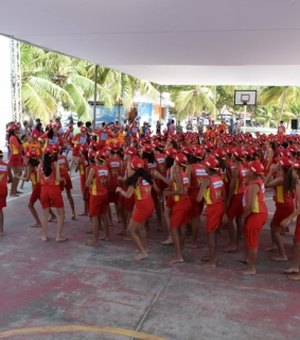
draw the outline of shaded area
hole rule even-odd
[[[173,252],[173,248],[161,246],[160,242],[166,234],[155,231],[155,215],[150,222],[150,255],[145,261],[138,263],[132,261],[135,251],[132,242],[123,240],[117,233],[121,226],[115,222],[112,232],[112,242],[102,242],[99,248],[88,248],[84,243],[88,236],[86,232],[89,221],[87,217],[80,217],[78,221],[73,221],[66,201],[66,233],[70,238],[69,242],[58,244],[54,241],[55,233],[55,224],[50,224],[50,241],[44,244],[40,239],[40,230],[29,228],[31,218],[26,206],[28,195],[8,202],[8,207],[5,211],[6,225],[6,235],[0,239],[0,331],[18,328],[49,325],[89,325],[122,328],[143,332],[171,339],[196,340],[204,338],[219,339],[270,339],[297,338],[300,332],[299,293],[299,283],[290,281],[281,273],[289,264],[273,262],[263,250],[270,243],[268,225],[263,232],[257,269],[259,273],[253,277],[244,277],[237,272],[244,267],[239,263],[242,253],[224,254],[220,251],[227,241],[227,232],[222,230],[219,237],[218,248],[219,267],[214,270],[202,268],[200,259],[207,251],[202,222],[201,233],[201,247],[196,250],[186,249],[184,255],[186,262],[175,266],[169,266],[166,262]],[[99,339],[99,335],[91,333],[68,333],[30,336],[30,339]],[[285,235],[284,239],[288,249],[287,253],[291,258],[292,235]],[[75,190],[73,195],[79,212],[82,204],[79,192]],[[128,336],[108,335],[101,335],[101,339],[128,339]],[[273,212],[273,205],[268,192],[268,205]],[[77,179],[73,187],[79,187]],[[14,337],[22,340],[27,337]]]

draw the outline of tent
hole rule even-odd
[[[2,0],[1,4],[0,19],[0,34],[31,43],[41,47],[85,59],[93,63],[106,66],[161,84],[194,84],[247,85],[300,85],[300,22],[299,18],[300,8],[300,1],[296,0],[110,0]]]

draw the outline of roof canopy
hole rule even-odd
[[[232,85],[300,85],[300,1],[295,0],[102,0],[9,0],[1,1],[0,22],[0,33],[49,49],[85,59],[97,64],[103,65],[161,84],[209,84]]]

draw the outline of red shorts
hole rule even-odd
[[[84,174],[82,175],[80,175],[80,183],[81,193],[84,193],[85,191],[86,175]]]
[[[171,213],[170,218],[170,227],[173,228],[179,228],[181,225],[189,223],[190,219],[191,215],[190,217],[192,207],[191,202],[189,196],[183,198],[178,202],[174,202]]]
[[[207,205],[206,210],[206,219],[205,223],[206,231],[209,233],[214,231],[220,227],[222,223],[222,218],[224,214],[225,209],[225,205],[224,202],[218,202],[218,203]]]
[[[174,201],[172,196],[171,195],[166,197],[165,205],[167,208],[172,209],[172,206],[173,208],[175,202]]]
[[[22,155],[20,154],[16,155],[12,155],[12,153],[9,157],[9,164],[13,167],[21,167],[23,163],[22,159]]]
[[[109,203],[113,203],[117,204],[119,202],[119,198],[120,198],[119,194],[113,191],[114,192],[108,192],[108,199]]]
[[[6,208],[6,200],[8,192],[6,184],[5,187],[1,188],[0,189],[0,209],[4,208],[5,206]]]
[[[227,215],[229,220],[232,220],[237,217],[241,216],[243,213],[243,194],[242,194],[233,195],[233,196],[231,200],[230,205],[227,211]]]
[[[79,147],[74,147],[72,151],[72,156],[75,157],[79,157],[79,153],[80,149]]]
[[[88,211],[89,217],[99,216],[104,214],[107,212],[108,206],[108,195],[106,194],[104,194],[100,196],[98,196],[90,194],[89,196]]]
[[[248,249],[257,249],[259,244],[259,237],[262,229],[267,220],[268,216],[268,213],[251,213],[247,218],[244,225],[244,234],[247,244]]]
[[[191,213],[190,217],[193,219],[198,217],[201,215],[204,205],[203,199],[200,203],[196,201],[197,196],[199,191],[198,187],[196,190],[191,189],[189,192],[189,196],[191,201],[192,208],[191,209]]]
[[[71,190],[73,188],[72,183],[70,176],[68,172],[64,172],[66,173],[62,173],[61,176],[64,180],[65,178],[65,183],[62,182],[61,185],[61,190],[67,189],[65,190]]]
[[[42,184],[41,189],[41,193],[40,198],[41,204],[44,210],[45,209],[50,207],[57,208],[63,208],[64,206],[63,200],[61,192],[61,189],[59,185],[53,185],[43,186]]]
[[[120,196],[120,204],[123,208],[124,210],[128,211],[132,211],[134,207],[135,203],[135,199],[133,194],[130,198],[127,198],[123,196]]]
[[[162,192],[167,188],[167,184],[161,180],[157,179],[155,181],[158,187]]]
[[[136,200],[135,203],[132,213],[131,218],[134,222],[138,223],[142,223],[147,221],[151,216],[154,210],[154,202],[152,196],[142,200]]]
[[[279,203],[277,203],[275,212],[271,222],[271,227],[276,227],[281,228],[281,226],[280,225],[283,220],[293,213],[294,209],[294,206],[283,205]]]
[[[300,215],[298,215],[297,219],[295,232],[294,237],[296,243],[300,244]]]
[[[37,184],[33,186],[31,195],[29,199],[29,203],[33,204],[38,200],[40,200],[41,192],[41,185],[39,184]]]

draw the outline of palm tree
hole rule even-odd
[[[25,44],[21,44],[21,60],[22,82],[22,98],[24,111],[32,118],[38,116],[45,121],[47,121],[57,115],[61,107],[68,110],[76,112],[81,119],[90,119],[90,109],[88,101],[92,96],[94,92],[94,67],[88,62],[51,52],[45,51],[39,48]],[[101,85],[105,79],[110,70],[102,67],[99,73],[99,82],[97,81],[97,93],[99,98],[107,105],[111,105],[111,97],[108,88]]]
[[[36,47],[22,43],[20,48],[21,56],[21,78],[22,82],[21,87],[23,110],[27,114],[32,118],[39,116],[41,119],[46,120],[55,116],[61,103],[69,107],[73,107],[73,102],[67,91],[64,90],[60,85],[53,82],[44,65],[45,56],[47,52]]]
[[[181,119],[189,114],[193,115],[193,116],[202,111],[207,110],[214,113],[215,104],[214,106],[214,94],[212,88],[198,85],[194,86],[188,87],[187,86],[179,87],[174,87],[171,92],[171,98],[175,105],[175,109],[178,113],[179,120]]]
[[[292,116],[290,111],[290,107],[291,103],[295,103],[300,104],[300,87],[289,87],[285,86],[281,87],[269,86],[271,87],[266,87],[262,90],[261,95],[261,101],[263,105],[268,103],[273,105],[279,113],[276,124],[283,119],[290,119]]]

